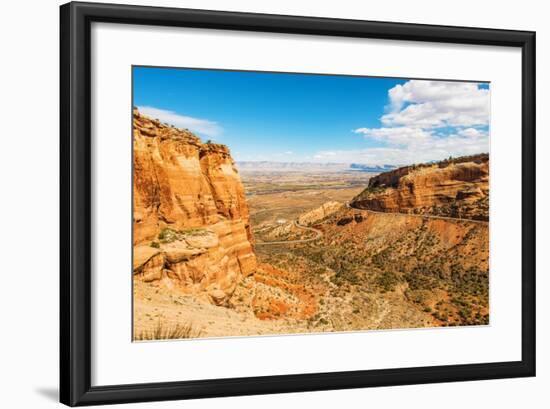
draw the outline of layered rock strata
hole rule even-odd
[[[473,156],[444,161],[437,163],[403,167],[392,171],[383,173],[370,179],[368,187],[349,203],[352,207],[383,212],[394,212],[432,215],[480,220],[489,220],[489,158],[487,153]]]
[[[148,117],[134,110],[133,117],[133,268],[136,279],[148,281],[158,280],[167,286],[176,286],[185,292],[205,294],[214,304],[223,304],[230,298],[240,280],[255,271],[256,259],[253,248],[253,239],[243,185],[228,148],[221,144],[204,143],[190,131],[175,128]]]

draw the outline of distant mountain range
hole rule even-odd
[[[353,163],[349,165],[351,169],[356,170],[367,172],[374,172],[379,173],[389,171],[397,168],[397,166],[386,164],[380,165],[374,164],[376,165],[370,164],[361,164]]]
[[[351,163],[326,163],[304,162],[285,162],[263,161],[236,161],[237,166],[240,171],[260,171],[283,172],[316,171],[334,172],[347,171],[354,171],[380,173],[395,169],[396,166],[384,164],[384,165],[361,164]]]

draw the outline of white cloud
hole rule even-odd
[[[457,127],[469,127],[479,125],[488,125],[490,108],[489,90],[480,88],[476,83],[412,80],[402,85],[397,85],[388,91],[390,112],[382,116],[381,121],[385,126],[412,126],[426,128],[430,128],[450,126]]]
[[[138,110],[142,113],[152,118],[155,118],[161,121],[175,126],[179,128],[186,128],[196,133],[207,136],[212,137],[220,136],[223,130],[216,122],[204,119],[181,115],[171,111],[148,106],[137,106]]]
[[[484,152],[488,152],[488,136],[482,136],[478,138],[462,135],[454,134],[444,138],[433,136],[405,145],[390,145],[386,146],[353,150],[344,150],[322,151],[317,152],[314,156],[314,161],[345,163],[387,164],[402,165],[426,162],[434,160],[441,160],[453,156],[471,155]]]
[[[487,136],[487,132],[483,130],[481,130],[474,128],[464,128],[466,129],[461,129],[456,132],[460,136],[464,136],[472,138],[476,138],[483,137]]]
[[[488,152],[489,148],[489,137],[486,129],[489,123],[489,90],[479,88],[478,84],[468,83],[411,80],[404,84],[395,86],[388,91],[389,103],[389,111],[379,119],[384,126],[379,128],[358,128],[353,131],[369,140],[384,143],[381,147],[358,150],[336,151],[339,160],[367,163],[407,164],[438,160],[451,156],[457,156]],[[320,160],[335,157],[335,150],[330,153],[326,152],[317,152],[316,159]]]
[[[394,128],[358,128],[353,132],[362,134],[366,137],[379,141],[386,142],[391,145],[408,145],[419,142],[429,140],[431,136],[431,132],[419,128],[405,127],[396,127]]]

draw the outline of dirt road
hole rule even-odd
[[[292,244],[305,243],[317,240],[323,236],[323,232],[321,230],[311,227],[304,226],[300,224],[296,221],[293,221],[294,225],[298,228],[304,230],[315,232],[316,236],[312,238],[295,240],[282,241],[262,242],[258,242],[254,244],[257,246],[267,245],[271,245]]]
[[[364,209],[352,206],[348,201],[345,207],[356,210],[381,214],[387,214],[405,216],[409,216],[425,218],[437,219],[455,221],[462,221],[475,223],[482,224],[488,224],[488,221],[477,220],[464,218],[456,218],[444,216],[430,215],[418,214],[414,214],[394,212],[386,212],[376,211],[368,209]]]

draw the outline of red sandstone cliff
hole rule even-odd
[[[221,304],[227,301],[242,278],[252,273],[257,266],[244,189],[228,148],[218,144],[203,144],[198,137],[186,130],[174,128],[147,117],[134,110],[133,123],[134,168],[133,173],[133,215],[134,273],[136,278],[147,281],[157,280],[170,287],[175,286],[186,292],[205,294],[215,304]]]
[[[351,202],[352,207],[374,210],[374,211],[425,214],[482,220],[489,220],[489,158],[486,153],[472,156],[443,161],[438,163],[403,167],[392,171],[383,173],[371,179],[368,187]]]

